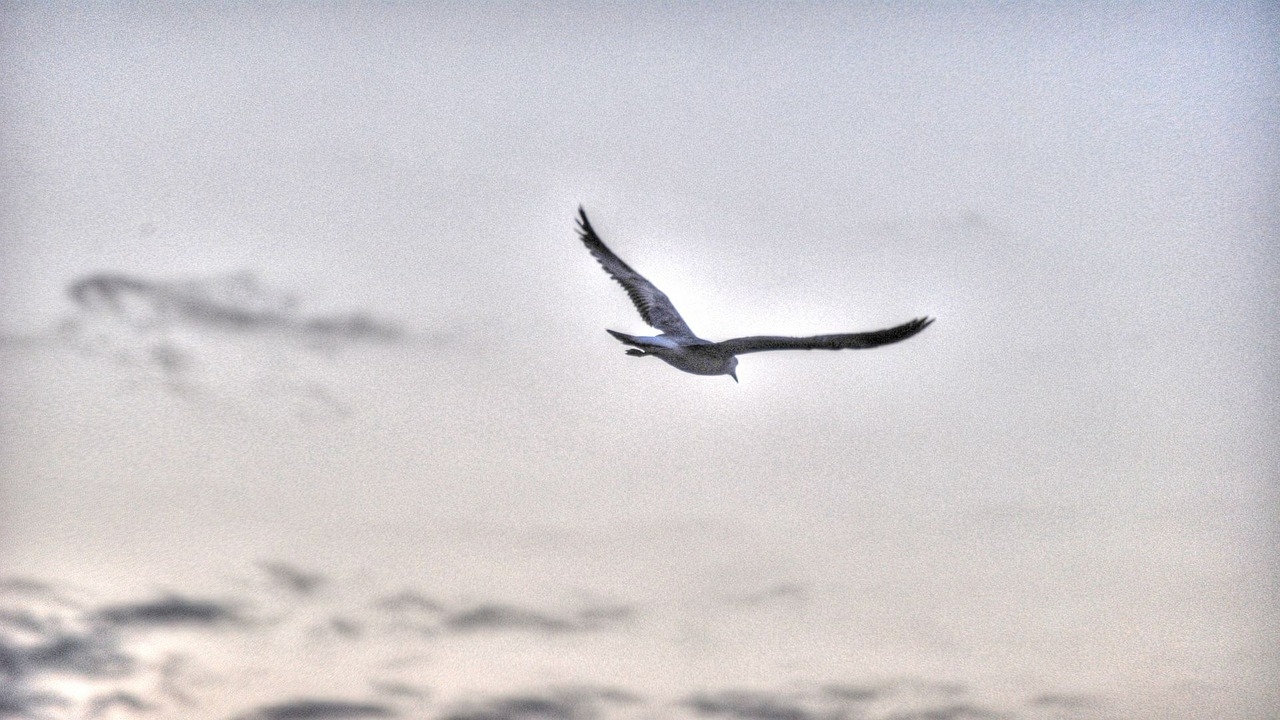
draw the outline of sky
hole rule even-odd
[[[0,716],[20,718],[582,720],[591,718],[850,719],[1272,718],[1280,714],[1280,452],[1276,451],[1280,194],[1280,18],[1267,3],[525,3],[129,3],[82,5],[4,2],[0,24]],[[579,205],[611,249],[666,292],[701,337],[852,332],[936,317],[921,335],[870,351],[752,353],[731,378],[687,375],[652,358],[631,358],[604,330],[649,334],[624,292],[602,272],[574,234]]]

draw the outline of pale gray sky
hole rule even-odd
[[[886,4],[136,4],[77,6],[6,3],[0,21],[0,422],[0,638],[13,666],[0,700],[34,717],[625,717],[1266,718],[1280,712],[1280,585],[1276,431],[1279,19],[1264,3],[890,5]],[[917,338],[872,351],[746,355],[733,380],[685,375],[655,360],[629,358],[603,328],[645,334],[639,315],[574,237],[574,212],[581,203],[610,247],[667,292],[702,337],[871,330],[928,314],[939,320]],[[67,289],[92,277],[129,292],[77,303]]]

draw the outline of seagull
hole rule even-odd
[[[625,353],[635,357],[654,356],[682,371],[698,375],[728,375],[736,381],[737,355],[771,350],[862,349],[899,342],[917,334],[933,322],[931,317],[921,317],[891,328],[858,333],[822,335],[805,337],[770,336],[749,336],[714,342],[696,336],[664,293],[623,261],[607,247],[592,228],[584,209],[579,206],[578,233],[583,243],[608,274],[623,287],[646,323],[663,332],[656,336],[635,336],[609,329],[605,331],[630,348]]]

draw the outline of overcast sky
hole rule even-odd
[[[1280,534],[1277,433],[1280,19],[1265,3],[917,4],[105,4],[86,6],[4,3],[0,18],[0,667],[2,713],[27,717],[296,718],[819,718],[1266,718],[1280,712]],[[916,338],[871,351],[749,354],[732,379],[686,375],[652,358],[631,358],[603,329],[648,334],[636,311],[575,238],[579,204],[612,249],[666,292],[703,338],[881,329],[927,314],[938,320]]]

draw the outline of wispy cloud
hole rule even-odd
[[[718,693],[705,693],[696,695],[686,700],[684,704],[701,716],[731,718],[742,720],[807,720],[817,716],[791,698],[759,692],[739,691],[726,691]]]
[[[157,665],[150,643],[170,630],[208,630],[230,625],[249,626],[234,607],[221,601],[194,599],[174,594],[151,599],[94,606],[57,602],[61,593],[55,585],[8,582],[0,612],[5,620],[0,624],[0,705],[5,708],[0,717],[42,718],[47,717],[120,717],[148,712],[172,701],[187,707],[195,703],[182,686],[182,660],[174,655]]]
[[[97,615],[105,624],[123,627],[143,627],[187,625],[210,626],[238,623],[243,621],[238,611],[230,605],[221,601],[186,598],[178,595],[168,595],[159,599],[107,606],[99,610]]]
[[[316,340],[391,342],[401,339],[403,332],[395,325],[361,312],[330,315],[306,315],[299,311],[297,298],[269,291],[250,273],[186,281],[153,280],[123,274],[99,273],[76,280],[68,288],[68,293],[83,312],[110,317],[139,329],[153,329],[166,326],[191,325],[240,332],[267,332],[292,334]]]
[[[87,632],[79,634],[61,633],[50,636],[41,641],[25,647],[11,646],[3,651],[15,668],[18,677],[48,673],[52,673],[89,678],[119,678],[132,674],[137,664],[136,659],[123,648],[118,635],[102,628],[93,628]]]
[[[1046,693],[1035,696],[1031,701],[1031,705],[1080,710],[1085,709],[1096,705],[1098,701],[1093,696],[1077,694]]]
[[[54,714],[54,710],[69,711],[74,705],[70,700],[56,693],[45,691],[35,691],[15,683],[0,683],[0,718],[20,718],[24,720],[50,720],[63,717],[62,713]]]
[[[454,630],[464,631],[490,629],[525,629],[549,632],[569,632],[577,629],[577,624],[571,620],[513,606],[496,604],[486,604],[452,614],[444,621],[447,627]]]
[[[728,720],[827,720],[833,718],[874,718],[878,720],[982,720],[1011,719],[1029,716],[1020,710],[990,707],[966,697],[969,692],[962,686],[950,683],[926,682],[911,678],[869,685],[853,684],[829,684],[810,689],[800,689],[784,692],[755,689],[740,689],[698,693],[681,702],[698,716]]]
[[[180,706],[189,708],[197,705],[196,701],[184,686],[185,682],[185,675],[189,661],[186,656],[179,654],[170,654],[164,658],[157,668],[157,681],[156,686],[159,693],[166,698],[173,701]]]
[[[394,613],[432,614],[441,612],[444,608],[442,604],[436,600],[411,590],[404,590],[398,593],[380,598],[376,602],[376,606],[382,610]]]
[[[75,280],[66,288],[75,310],[62,326],[62,335],[81,349],[157,375],[169,391],[186,398],[223,397],[238,388],[255,396],[283,396],[302,407],[343,414],[349,409],[324,376],[340,352],[358,346],[399,346],[408,343],[410,335],[395,323],[363,311],[324,313],[306,311],[297,297],[269,289],[250,273],[183,280],[154,279],[121,273],[95,273]]]
[[[633,705],[643,702],[639,696],[614,688],[556,688],[540,693],[523,693],[500,696],[462,704],[440,715],[441,720],[589,720],[599,717],[607,705]]]
[[[325,577],[318,573],[305,571],[281,562],[262,562],[259,566],[274,584],[300,595],[310,595],[319,589],[326,581]]]
[[[73,700],[47,686],[46,683],[67,680],[92,681],[113,681],[132,677],[138,669],[138,659],[123,648],[117,635],[98,627],[79,633],[61,630],[23,641],[0,630],[0,717],[34,718],[65,717],[64,711],[75,707]]]
[[[53,627],[50,619],[27,609],[12,609],[0,608],[0,627],[5,627],[19,631],[36,634],[44,634],[52,631]]]
[[[98,718],[106,715],[115,709],[134,713],[151,711],[156,707],[132,692],[117,691],[109,694],[95,697],[90,700],[85,714],[86,718]]]
[[[55,592],[54,587],[48,583],[28,578],[16,577],[0,578],[0,594],[51,594]]]
[[[467,631],[501,629],[531,630],[552,633],[582,632],[601,629],[624,623],[634,615],[634,609],[628,606],[608,606],[584,608],[574,615],[558,616],[506,604],[483,604],[478,606],[453,613],[447,616],[444,623],[447,628],[457,631]]]
[[[1000,718],[1012,718],[1010,714],[993,711],[970,703],[959,703],[947,705],[892,713],[885,716],[885,720],[996,720]]]
[[[393,698],[398,698],[418,700],[426,699],[430,694],[427,689],[409,683],[389,681],[374,681],[369,684],[371,688],[377,695]]]
[[[232,720],[343,720],[363,718],[384,718],[397,717],[399,713],[394,707],[387,704],[327,699],[299,699],[257,708],[245,714],[235,716]]]
[[[871,702],[885,695],[885,690],[879,687],[871,686],[833,684],[822,687],[822,692],[826,695],[839,701],[851,703],[860,703]]]
[[[770,604],[776,602],[791,600],[802,601],[806,599],[807,593],[803,586],[793,583],[779,583],[758,591],[731,598],[734,604],[746,606],[757,606]]]
[[[364,633],[364,626],[359,622],[340,616],[330,617],[327,627],[330,631],[339,636],[350,639],[355,639],[361,637]]]
[[[198,709],[207,671],[201,672],[196,658],[213,636],[237,643],[230,631],[263,634],[263,642],[323,642],[327,636],[361,644],[352,650],[365,659],[372,700],[359,702],[308,698],[259,705],[236,717],[257,720],[304,720],[309,718],[390,717],[411,706],[421,715],[431,693],[402,675],[407,667],[394,668],[386,655],[426,650],[442,632],[462,637],[472,633],[520,632],[570,634],[606,629],[631,621],[636,610],[628,604],[591,604],[560,614],[499,602],[455,606],[408,587],[394,592],[343,585],[324,574],[275,561],[258,565],[267,582],[238,583],[239,593],[230,599],[195,596],[172,592],[135,600],[69,605],[57,600],[63,594],[57,586],[33,580],[6,580],[0,589],[0,681],[8,689],[1,698],[14,717],[66,716],[67,709],[84,718],[142,715],[158,709]],[[537,708],[586,717],[598,706],[628,702],[633,697],[619,690],[577,689],[499,698],[455,710],[462,712],[496,712],[514,717],[527,716]],[[57,691],[68,680],[82,691],[65,696]],[[401,630],[407,627],[419,631],[407,636]],[[279,611],[282,595],[289,608]],[[382,657],[379,643],[386,643]]]
[[[33,599],[43,602],[48,602],[65,607],[78,607],[82,604],[74,598],[75,593],[66,588],[46,582],[23,577],[0,578],[0,598],[12,597]]]
[[[0,581],[0,716],[36,720],[74,718],[140,717],[161,711],[198,717],[211,684],[226,693],[235,669],[204,666],[199,655],[212,647],[235,647],[242,641],[264,646],[295,642],[294,652],[333,652],[350,662],[351,680],[364,681],[367,695],[355,700],[302,694],[294,698],[251,705],[230,720],[315,720],[412,716],[440,720],[583,720],[614,717],[699,717],[722,720],[1028,720],[1047,717],[1085,719],[1105,716],[1105,706],[1095,697],[1040,690],[1021,704],[998,706],[959,683],[912,677],[864,682],[791,683],[784,689],[765,687],[716,687],[675,698],[647,698],[625,688],[576,684],[453,699],[447,689],[429,688],[419,681],[431,677],[436,644],[443,641],[459,652],[475,634],[525,633],[524,642],[576,643],[575,634],[635,624],[637,612],[630,604],[596,604],[563,613],[500,602],[454,605],[409,588],[395,592],[349,586],[313,572],[267,562],[263,568],[271,583],[256,582],[232,601],[171,593],[132,601],[70,606],[57,601],[62,588],[32,580]],[[300,610],[278,615],[263,610],[280,600],[279,587]],[[407,635],[400,631],[406,624],[431,631]],[[326,592],[307,595],[323,582]]]

